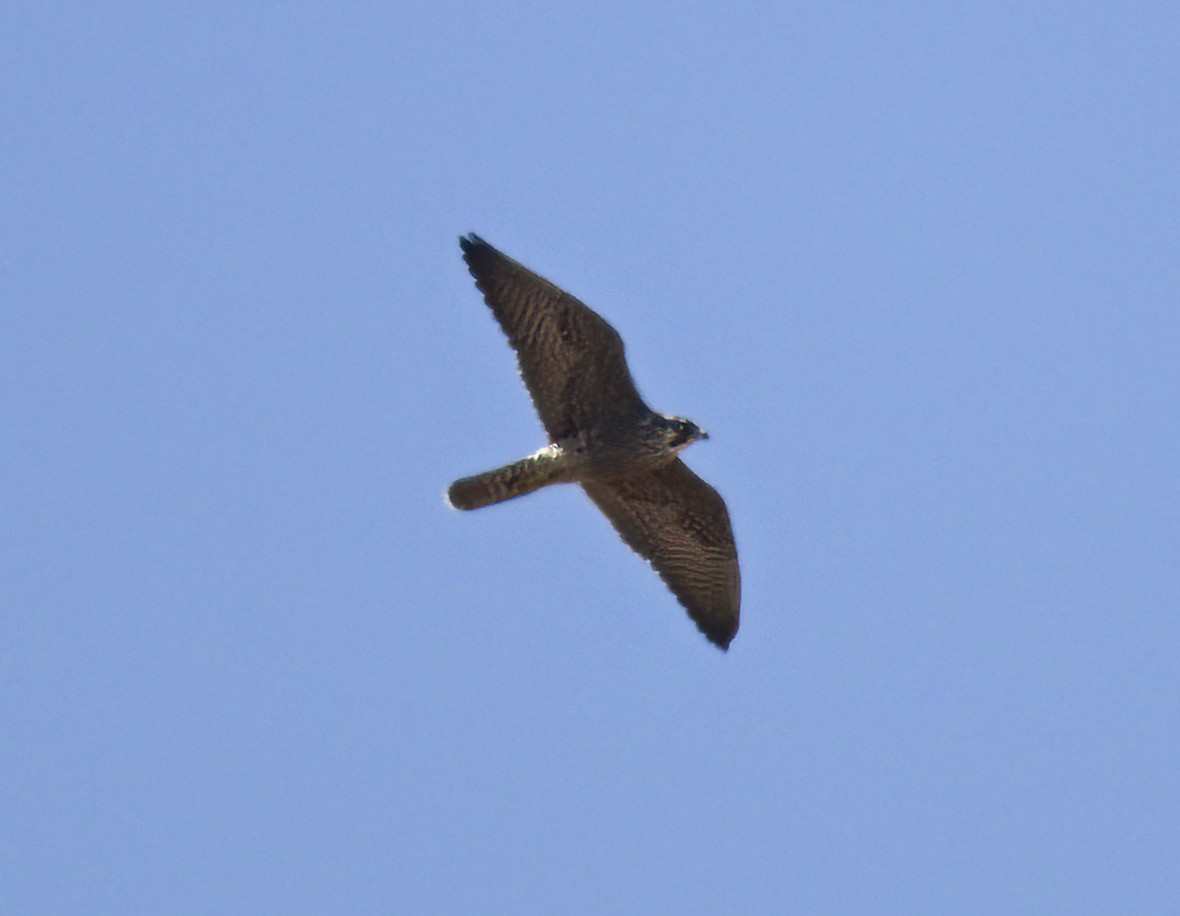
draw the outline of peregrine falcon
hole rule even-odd
[[[527,494],[549,484],[577,481],[632,549],[649,561],[703,633],[713,643],[726,650],[738,630],[740,595],[738,558],[728,513],[722,497],[679,459],[678,452],[707,434],[689,420],[657,414],[642,400],[626,364],[622,339],[612,326],[583,303],[472,234],[459,239],[464,258],[477,285],[517,355],[520,370],[550,443],[535,454],[500,468],[453,482],[448,491],[449,504],[461,510],[475,509]]]

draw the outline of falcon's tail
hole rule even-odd
[[[570,481],[564,454],[558,446],[550,446],[530,456],[500,468],[455,481],[449,488],[447,494],[449,502],[454,508],[465,510],[476,509],[527,494],[549,484]]]

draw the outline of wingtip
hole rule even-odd
[[[701,632],[705,635],[708,640],[721,651],[727,653],[731,643],[737,632],[736,627],[732,630],[728,631],[721,631],[715,630],[711,632],[701,628]]]
[[[459,243],[462,250],[466,252],[478,247],[488,247],[488,243],[475,233],[468,233],[459,237]]]

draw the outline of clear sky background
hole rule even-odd
[[[651,3],[15,4],[1,14],[0,207],[0,910],[7,913],[1160,913],[1180,911],[1180,12],[1175,3],[913,4]],[[684,457],[728,499],[743,565],[743,626],[728,655],[715,650],[576,487],[556,488],[473,514],[446,507],[447,483],[531,452],[545,443],[506,343],[464,269],[456,237],[470,230],[574,292],[621,330],[640,389],[655,409],[689,416],[713,434]]]

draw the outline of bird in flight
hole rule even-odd
[[[623,341],[614,328],[582,302],[508,257],[474,234],[459,238],[463,256],[477,286],[516,353],[520,370],[550,443],[532,455],[502,467],[453,482],[447,496],[453,507],[467,511],[507,500],[555,483],[578,482],[630,547],[650,562],[705,636],[722,650],[727,649],[739,625],[740,581],[737,553],[727,508],[720,494],[683,464],[678,452],[708,435],[689,420],[655,413],[641,398],[625,361]]]

